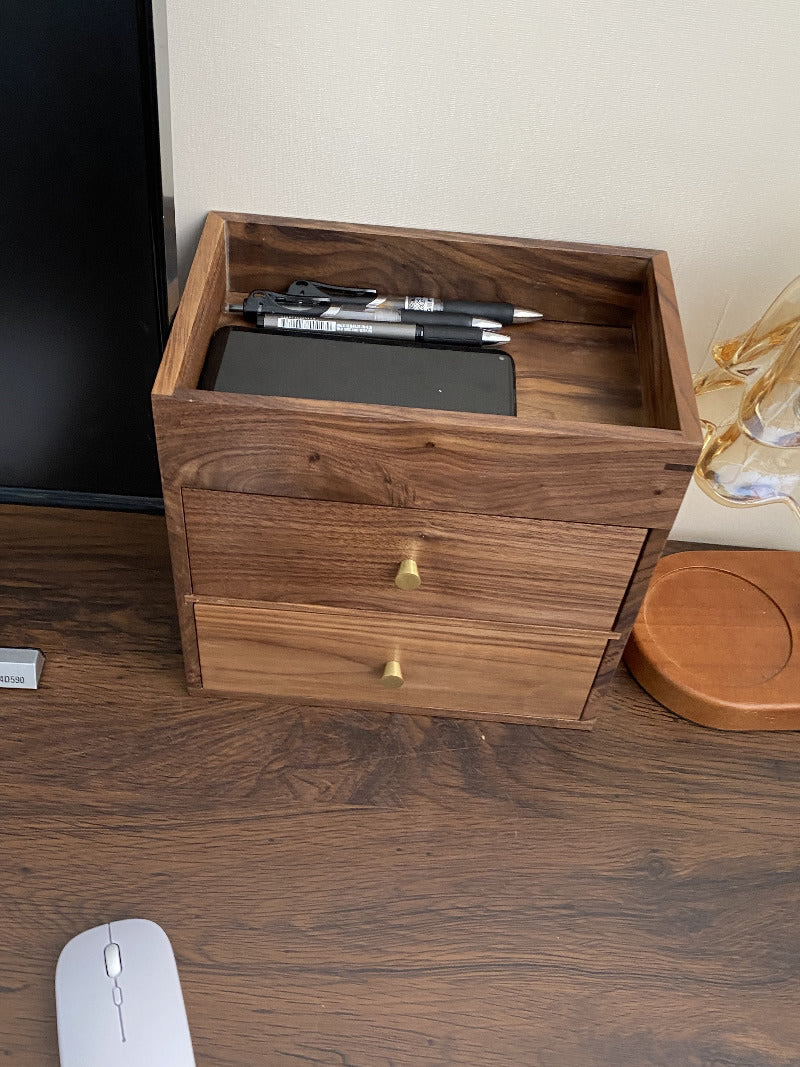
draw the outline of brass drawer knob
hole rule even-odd
[[[389,688],[400,688],[403,684],[404,680],[400,665],[396,659],[386,662],[381,680],[383,685]]]
[[[395,585],[402,590],[413,590],[418,588],[421,584],[421,578],[415,561],[411,559],[404,559],[400,564],[395,579]]]

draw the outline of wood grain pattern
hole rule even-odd
[[[639,427],[662,424],[648,420],[638,368],[633,330],[629,328],[548,320],[513,327],[509,334],[510,340],[504,347],[514,361],[518,419],[547,422],[578,422]]]
[[[164,522],[156,517],[0,506],[0,582],[4,641],[43,646],[48,658],[39,691],[0,690],[0,1058],[16,1067],[58,1067],[52,975],[59,950],[71,936],[107,918],[143,915],[164,925],[176,951],[199,1067],[346,1063],[359,1067],[517,1067],[795,1067],[800,1044],[797,825],[800,802],[800,734],[721,734],[685,722],[659,706],[621,669],[594,733],[306,707],[185,692]]]
[[[650,431],[658,436],[645,445],[630,427],[611,427],[595,434],[574,423],[529,433],[508,418],[502,426],[451,413],[412,413],[408,410],[338,404],[321,414],[320,402],[191,392],[175,394],[159,411],[162,428],[159,456],[164,484],[365,504],[668,529],[682,501],[698,450],[673,431]]]
[[[203,596],[345,607],[534,624],[610,630],[643,542],[642,530],[361,506],[186,489],[182,495],[194,593]],[[393,584],[398,565],[405,557],[416,560],[423,584],[414,591],[402,591]]]
[[[633,308],[641,294],[644,272],[652,252],[512,238],[318,221],[224,214],[228,226],[230,288],[241,292],[264,287],[281,291],[295,278],[308,277],[345,285],[371,286],[386,294],[430,295],[447,298],[507,301],[522,307],[534,307],[551,319],[630,326]]]
[[[529,630],[494,624],[490,627],[457,619],[426,619],[405,614],[326,608],[297,608],[286,605],[252,607],[199,601],[194,605],[204,689],[263,694],[315,704],[359,704],[391,710],[434,710],[443,714],[527,722],[579,719],[608,635],[584,631]],[[386,689],[380,684],[384,665],[393,659],[400,663],[405,681],[400,689]]]
[[[800,556],[795,552],[763,551],[701,551],[660,561],[625,652],[627,665],[646,690],[684,718],[718,729],[747,730],[794,730],[800,728]]]

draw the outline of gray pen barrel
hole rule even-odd
[[[445,326],[458,326],[471,327],[473,316],[465,313],[450,313],[443,311],[430,312],[407,310],[402,310],[396,313],[400,316],[400,321],[426,326],[434,325]]]
[[[325,318],[337,318],[341,320],[414,323],[419,325],[472,326],[474,316],[462,313],[432,312],[390,309],[381,307],[366,309],[358,309],[348,305],[332,305],[314,317]]]

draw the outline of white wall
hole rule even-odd
[[[293,0],[167,0],[176,208],[180,257],[184,276],[206,211],[216,209],[664,248],[670,255],[691,362],[698,368],[714,335],[730,335],[749,325],[800,268],[800,4],[795,0],[549,0]],[[672,535],[690,539],[800,548],[800,529],[787,508],[778,505],[746,510],[716,506],[695,489],[689,495]]]

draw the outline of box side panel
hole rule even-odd
[[[668,258],[665,253],[658,253],[648,264],[642,296],[634,318],[634,333],[645,409],[648,425],[681,431],[687,440],[700,442],[702,438],[690,371]]]
[[[181,486],[180,482],[164,471],[163,455],[170,454],[175,422],[175,403],[171,397],[154,395],[153,400],[154,421],[162,473],[163,494],[177,610],[187,682],[191,686],[200,686],[201,680],[194,611],[185,599],[193,591],[187,542]]]
[[[661,322],[680,429],[686,439],[698,445],[702,444],[702,433],[695,396],[693,383],[669,260],[666,253],[660,253],[654,256],[648,270],[646,289],[656,305],[653,315],[654,319]]]
[[[245,292],[259,287],[283,291],[293,280],[304,278],[341,285],[370,287],[385,295],[424,295],[442,298],[502,301],[542,312],[548,319],[629,327],[642,292],[648,259],[588,245],[578,250],[538,243],[481,236],[325,223],[298,223],[291,220],[241,220],[228,216],[230,289]]]
[[[171,331],[153,389],[154,395],[170,395],[178,386],[193,387],[197,383],[206,355],[209,342],[223,308],[227,286],[227,268],[225,226],[221,216],[211,213],[207,218],[182,298]]]

